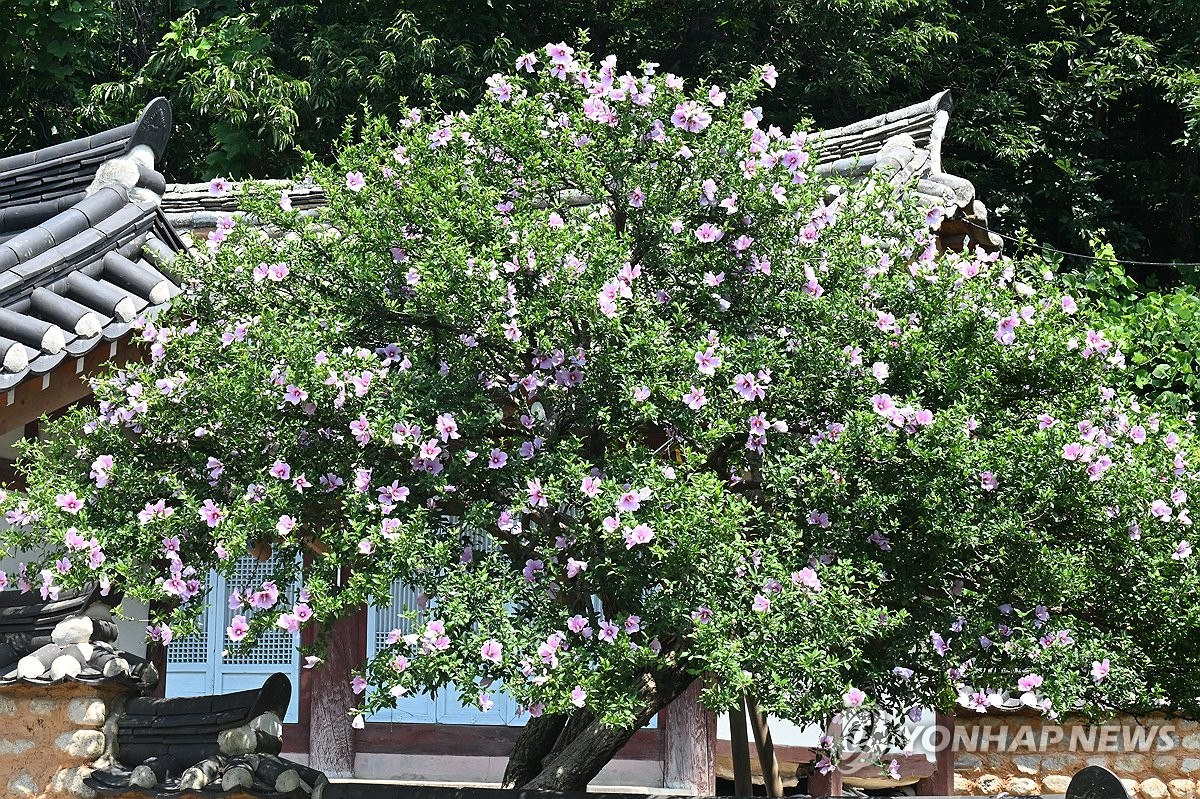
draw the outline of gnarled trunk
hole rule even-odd
[[[680,668],[664,670],[653,675],[647,675],[639,694],[643,700],[643,706],[638,712],[632,727],[615,729],[606,726],[594,718],[585,726],[581,724],[577,732],[571,731],[574,737],[562,746],[553,745],[549,751],[555,752],[536,775],[517,784],[522,788],[555,791],[585,791],[588,784],[630,739],[637,730],[682,693],[695,678]],[[507,785],[509,769],[515,771],[512,759],[505,776]],[[584,721],[584,714],[577,717]]]
[[[547,714],[528,721],[515,743],[510,755],[503,778],[503,787],[508,788],[520,787],[537,776],[543,768],[543,760],[549,755],[567,722],[568,716]]]

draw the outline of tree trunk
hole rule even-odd
[[[366,629],[364,615],[361,611],[333,622],[329,632],[326,662],[311,672],[311,684],[309,760],[311,766],[325,772],[329,777],[346,778],[353,776],[356,747],[355,733],[348,712],[357,703],[350,684],[352,669],[365,658],[365,644],[359,631]]]
[[[566,791],[585,791],[588,784],[630,739],[635,732],[646,724],[654,715],[680,695],[695,678],[681,669],[669,669],[654,675],[648,675],[641,691],[644,702],[631,727],[615,729],[606,726],[597,720],[592,722],[533,778],[524,783],[521,787],[532,790]]]
[[[510,755],[503,778],[503,788],[515,788],[523,785],[537,776],[543,768],[542,762],[552,750],[567,721],[567,715],[547,715],[531,718],[516,741]]]
[[[744,701],[740,697],[733,708],[729,710],[729,720],[735,789],[734,795],[740,797],[753,797],[753,783],[748,741],[747,714]]]
[[[550,751],[543,756],[541,763],[543,767],[556,758],[585,730],[595,721],[595,714],[585,708],[581,708],[572,713]]]
[[[757,700],[750,695],[745,694],[745,705],[748,712],[767,794],[771,797],[783,797],[783,786],[766,713],[760,709]]]

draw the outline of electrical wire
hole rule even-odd
[[[977,229],[997,236],[1002,239],[1019,245],[1032,247],[1060,255],[1094,262],[1115,263],[1124,265],[1162,267],[1177,267],[1200,268],[1200,262],[1163,262],[1147,261],[1089,255],[1071,252],[1059,249],[1049,245],[1035,243],[997,232],[970,220],[962,220],[967,224]]]

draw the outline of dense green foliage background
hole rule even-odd
[[[0,6],[0,71],[13,76],[0,103],[0,151],[17,151],[127,120],[148,98],[165,93],[172,101],[178,123],[166,172],[176,180],[232,176],[282,176],[301,164],[301,149],[326,157],[347,119],[369,109],[390,115],[404,102],[469,108],[478,97],[486,75],[510,69],[516,54],[587,31],[593,52],[617,54],[625,63],[647,57],[688,78],[741,74],[747,63],[774,62],[784,76],[766,111],[785,128],[806,117],[825,127],[895,108],[950,88],[958,104],[947,144],[950,168],[975,182],[1001,233],[1027,228],[1036,240],[1087,253],[1092,239],[1104,241],[1119,258],[1200,261],[1196,238],[1200,184],[1200,5],[1193,0],[773,0],[620,0],[544,2],[501,0],[17,0]],[[1197,270],[1137,267],[1127,273],[1092,270],[1082,278],[1096,294],[1114,300],[1114,319],[1136,338],[1148,328],[1149,366],[1134,375],[1150,393],[1196,394],[1190,370]]]

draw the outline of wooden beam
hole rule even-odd
[[[494,757],[507,758],[523,727],[513,726],[469,725],[404,722],[368,722],[363,730],[356,731],[356,752],[439,756],[446,755]],[[662,761],[662,729],[643,729],[637,731],[630,740],[617,754],[615,760]],[[285,725],[285,752],[305,752],[305,748],[292,744],[292,727],[298,735],[303,728],[302,724]],[[301,707],[302,717],[305,711],[303,703]]]
[[[664,786],[668,788],[684,789],[695,796],[714,796],[716,791],[715,753],[716,735],[716,716],[700,704],[701,680],[696,679],[660,716],[663,727]]]
[[[107,364],[119,366],[146,358],[146,352],[128,336],[118,341],[115,354],[110,356],[110,346],[98,346],[83,357],[83,369],[79,369],[78,359],[70,357],[43,375],[33,375],[8,392],[0,392],[0,435],[4,435],[34,422],[45,414],[57,412],[91,396],[91,389],[86,380]]]
[[[918,781],[913,788],[917,796],[954,796],[954,753],[953,746],[955,730],[955,715],[939,713],[936,716],[936,725],[947,733],[948,737],[944,745],[935,753],[935,769],[933,774]],[[934,736],[934,740],[940,740],[941,736]]]

